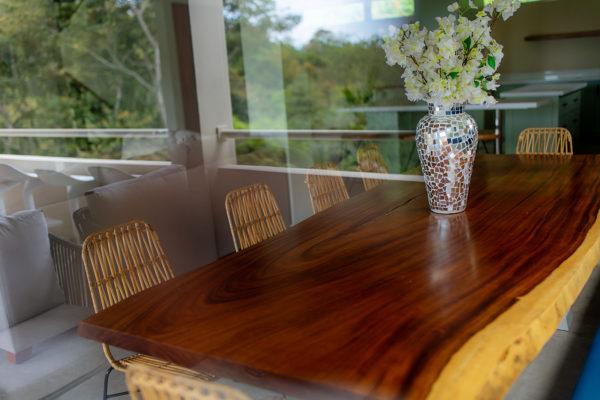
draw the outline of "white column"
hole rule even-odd
[[[219,216],[224,214],[223,208],[224,204],[218,196],[218,185],[217,176],[219,165],[236,164],[235,149],[235,144],[233,140],[219,141],[217,134],[217,127],[232,128],[232,114],[228,67],[228,62],[222,0],[189,0],[189,7],[192,41],[200,123],[202,153],[207,195],[205,204],[200,205],[210,214],[210,226],[205,229],[211,229],[215,239],[216,250],[228,246],[220,241],[227,240],[226,236],[218,234],[220,226],[215,225],[224,223]]]
[[[228,68],[228,62],[222,0],[190,0],[189,5],[196,77],[204,162],[210,176],[215,174],[218,165],[230,163],[235,164],[235,149],[234,144],[231,140],[220,143],[217,137],[217,126],[232,128],[232,115]]]

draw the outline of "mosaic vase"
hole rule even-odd
[[[429,104],[429,113],[418,122],[416,133],[416,145],[424,177],[430,209],[435,213],[448,214],[458,213],[464,211],[466,207],[469,187],[478,140],[476,123],[472,117],[464,112],[462,105],[455,105],[451,107],[446,107]]]

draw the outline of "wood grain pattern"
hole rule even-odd
[[[83,336],[168,360],[192,368],[208,368],[216,373],[310,399],[346,399],[501,398],[520,371],[529,363],[558,325],[559,320],[578,294],[600,256],[600,227],[597,218],[600,207],[600,156],[551,157],[477,156],[468,211],[451,217],[429,214],[422,182],[389,182],[323,212],[262,243],[132,297],[82,322],[79,331]]]

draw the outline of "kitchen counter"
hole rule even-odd
[[[543,98],[564,96],[577,91],[583,89],[588,85],[584,82],[577,82],[575,83],[556,83],[532,84],[523,86],[500,93],[500,98]]]
[[[360,107],[342,108],[338,109],[339,112],[370,113],[395,112],[424,112],[428,110],[427,104],[423,103],[415,103],[411,104],[390,106],[374,106]],[[496,104],[474,105],[466,105],[464,109],[468,110],[519,110],[534,109],[539,107],[545,103],[545,100],[541,99],[539,100],[515,101],[500,101]]]

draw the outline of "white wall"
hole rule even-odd
[[[573,32],[600,29],[600,0],[556,0],[523,4],[516,14],[505,23],[499,23],[494,29],[494,38],[505,47],[505,56],[501,68],[502,73],[533,72],[551,70],[579,69],[596,68],[600,67],[600,37],[526,42],[523,37],[534,34],[543,34]]]

